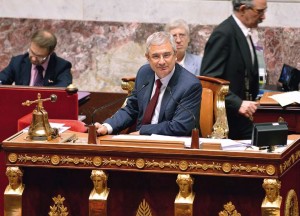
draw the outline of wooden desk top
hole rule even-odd
[[[230,176],[238,176],[262,178],[270,177],[275,178],[279,178],[292,167],[300,161],[300,135],[295,135],[288,138],[297,141],[291,144],[281,153],[271,153],[256,151],[234,151],[175,148],[168,147],[162,148],[157,145],[151,147],[142,145],[128,146],[124,145],[118,146],[102,144],[87,144],[87,134],[81,133],[72,133],[79,137],[75,143],[71,142],[61,143],[56,140],[43,142],[39,141],[25,141],[26,134],[21,132],[3,141],[2,146],[5,152],[6,162],[6,166],[14,166],[56,168],[89,169],[118,170],[141,172],[172,173],[185,173],[201,175]],[[104,136],[103,139],[109,140],[109,136]],[[160,141],[162,147],[165,141]],[[65,139],[63,137],[58,139]]]

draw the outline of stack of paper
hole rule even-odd
[[[300,91],[289,91],[291,92],[280,93],[282,94],[277,94],[270,96],[269,97],[275,100],[282,106],[286,106],[295,103],[299,103],[300,105]]]

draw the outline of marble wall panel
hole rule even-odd
[[[56,51],[58,55],[72,62],[74,83],[80,90],[112,92],[122,92],[120,85],[120,78],[126,76],[134,76],[140,66],[146,62],[144,55],[146,38],[152,33],[163,29],[163,24],[149,23],[88,21],[39,19],[30,19],[0,18],[0,70],[7,66],[11,57],[26,52],[31,34],[36,30],[40,28],[49,29],[56,33],[58,40],[58,44]],[[300,61],[299,57],[300,47],[299,28],[269,27],[263,27],[258,29],[258,33],[256,37],[256,44],[264,48],[264,56],[269,84],[276,84],[283,62],[300,69]],[[207,25],[191,24],[191,42],[189,47],[190,51],[196,54],[203,55],[204,47],[215,25]]]

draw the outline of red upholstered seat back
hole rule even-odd
[[[0,85],[0,105],[1,109],[0,114],[0,123],[1,127],[0,138],[0,142],[17,132],[18,119],[31,112],[36,107],[35,103],[30,106],[23,106],[21,102],[28,100],[32,101],[37,99],[37,94],[41,92],[41,98],[49,98],[51,94],[57,95],[57,101],[53,102],[47,101],[43,103],[43,105],[48,114],[49,119],[69,119],[78,120],[78,94],[68,94],[64,88],[50,88],[38,87],[16,86],[10,86]]]

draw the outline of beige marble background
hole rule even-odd
[[[204,46],[213,29],[217,25],[231,14],[231,1],[227,0],[131,0],[124,1],[120,0],[112,0],[108,1],[100,0],[29,0],[25,1],[19,0],[0,0],[1,5],[0,10],[0,70],[6,67],[11,57],[26,52],[31,34],[37,29],[42,28],[49,29],[55,32],[58,38],[58,45],[56,51],[58,55],[72,62],[74,83],[80,90],[114,92],[121,92],[120,83],[120,78],[124,76],[134,76],[140,66],[146,62],[144,55],[144,46],[145,40],[151,33],[161,30],[166,23],[173,19],[183,18],[187,20],[191,28],[191,36],[190,51],[196,54],[203,55]],[[286,63],[300,69],[300,17],[298,13],[300,9],[299,0],[282,1],[278,0],[270,0],[268,4],[267,19],[261,25],[257,32],[255,39],[256,45],[264,49],[263,58],[266,64],[267,80],[268,84],[276,84],[281,70],[282,64]]]

